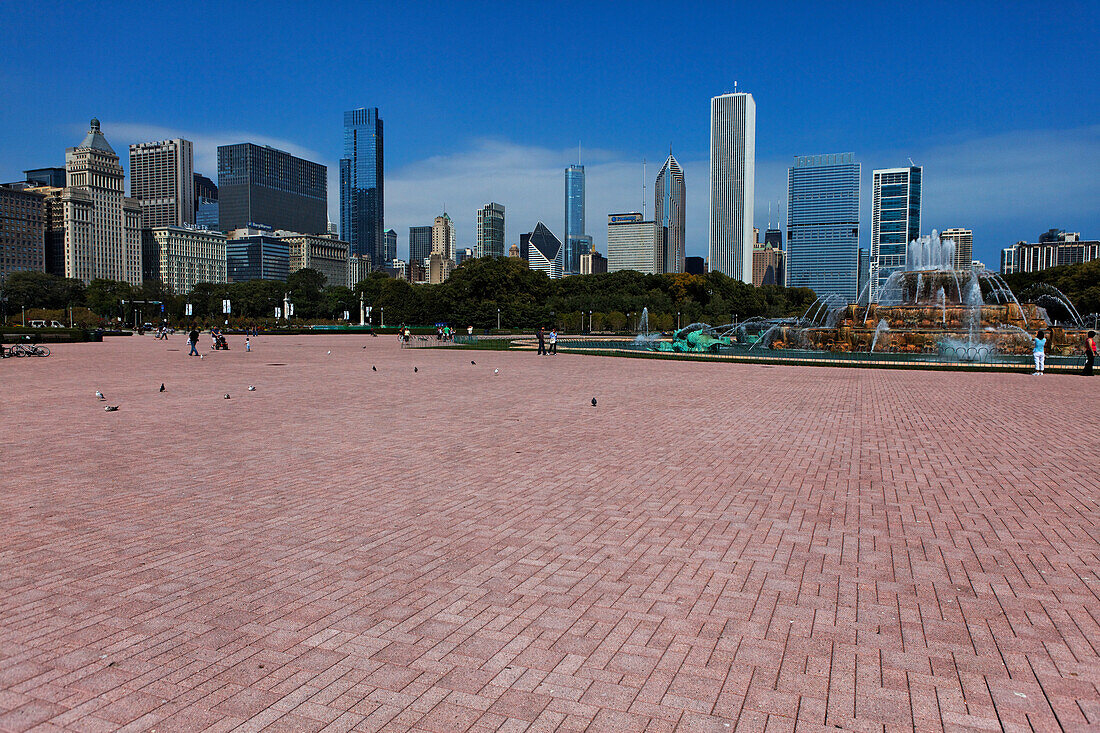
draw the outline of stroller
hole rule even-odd
[[[218,334],[215,341],[215,350],[229,350],[229,347],[224,335]]]

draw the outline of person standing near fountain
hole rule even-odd
[[[538,348],[537,355],[546,355],[545,336],[544,329],[540,326],[537,334],[538,344]]]
[[[557,337],[556,328],[552,328],[549,337],[549,355],[556,355]]]
[[[1093,368],[1097,352],[1096,337],[1096,330],[1089,330],[1087,336],[1085,347],[1086,351],[1085,356],[1085,364],[1081,375],[1089,376],[1093,376]]]
[[[1035,339],[1033,353],[1035,365],[1035,370],[1034,374],[1039,375],[1044,373],[1045,363],[1045,351],[1046,343],[1045,330],[1039,330]]]

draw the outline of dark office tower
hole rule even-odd
[[[418,226],[409,228],[409,262],[422,265],[425,259],[429,258],[431,254],[432,242],[432,226]]]
[[[564,272],[579,273],[580,267],[580,255],[591,251],[591,239],[585,236],[585,176],[584,165],[569,165],[565,172],[565,191]]]
[[[397,233],[394,229],[389,229],[384,232],[384,251],[385,263],[389,262],[397,258]]]
[[[198,199],[203,198],[216,201],[218,198],[218,190],[217,186],[212,180],[205,176],[197,173],[193,173],[194,191],[194,196],[196,203],[195,210],[198,211]]]
[[[44,186],[62,188],[66,186],[66,176],[64,167],[46,167],[48,168],[33,169],[24,171],[26,182]]]
[[[327,166],[302,159],[275,148],[246,143],[218,147],[218,206],[220,230],[226,231],[253,226],[281,229],[307,234],[327,234]]]
[[[777,249],[782,249],[783,239],[781,229],[774,229],[770,228],[765,231],[764,244],[769,245]]]
[[[371,257],[372,269],[381,269],[386,259],[384,232],[383,122],[379,117],[377,108],[363,108],[344,112],[344,154],[340,161],[340,226],[341,238],[349,243],[351,254],[365,254]]]
[[[658,175],[655,184],[655,222],[668,230],[663,252],[662,273],[677,273],[684,272],[686,192],[683,171],[671,152]]]

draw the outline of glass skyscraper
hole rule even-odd
[[[711,99],[710,141],[710,201],[709,268],[746,283],[752,283],[752,255],[754,243],[753,222],[755,195],[755,102],[751,94],[741,92],[717,96]]]
[[[340,237],[349,244],[351,254],[364,254],[370,256],[372,269],[380,269],[387,260],[384,227],[383,121],[378,117],[378,108],[362,108],[344,112],[344,154],[340,161]]]
[[[433,226],[418,226],[409,228],[409,262],[421,264],[430,256],[432,245],[432,232]]]
[[[571,273],[580,273],[580,256],[589,252],[591,239],[585,236],[585,174],[583,165],[570,165],[565,172],[564,271]]]
[[[837,295],[846,303],[856,301],[859,278],[859,192],[861,164],[856,162],[852,153],[800,156],[788,172],[788,185],[786,286],[791,287],[809,287],[819,296]]]
[[[476,253],[476,257],[504,257],[505,225],[505,206],[492,202],[482,207],[478,212]]]
[[[654,220],[667,231],[663,250],[663,272],[679,273],[684,271],[685,254],[685,227],[686,191],[682,169],[671,153],[657,176],[655,187],[655,199]]]
[[[922,166],[874,170],[869,274],[873,299],[891,273],[904,266],[907,244],[920,237]]]
[[[218,210],[220,229],[227,232],[235,229],[255,226],[286,230],[309,234],[327,233],[327,166],[302,159],[275,148],[248,143],[218,146]]]

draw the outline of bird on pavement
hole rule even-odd
[[[471,361],[470,363],[473,365],[476,365],[476,362],[472,360]]]
[[[224,396],[224,400],[225,398],[227,400],[232,398],[230,396],[227,392]]]
[[[119,407],[118,405],[110,406],[112,405],[106,405],[105,407],[105,411],[109,412],[114,411],[118,411]]]
[[[592,406],[595,407],[597,406],[597,400],[594,396],[591,401]]]
[[[418,368],[414,366],[414,373],[418,372]]]
[[[496,369],[495,368],[493,373],[494,375],[498,375],[500,370]]]
[[[101,391],[97,390],[96,390],[95,394],[98,399],[102,401],[103,400],[105,400],[105,397]]]
[[[165,392],[166,390],[164,383],[162,383],[159,390],[161,392]]]
[[[253,385],[249,385],[248,390],[249,391],[256,391],[256,389]]]
[[[377,367],[372,365],[372,371],[378,372],[377,371]]]

